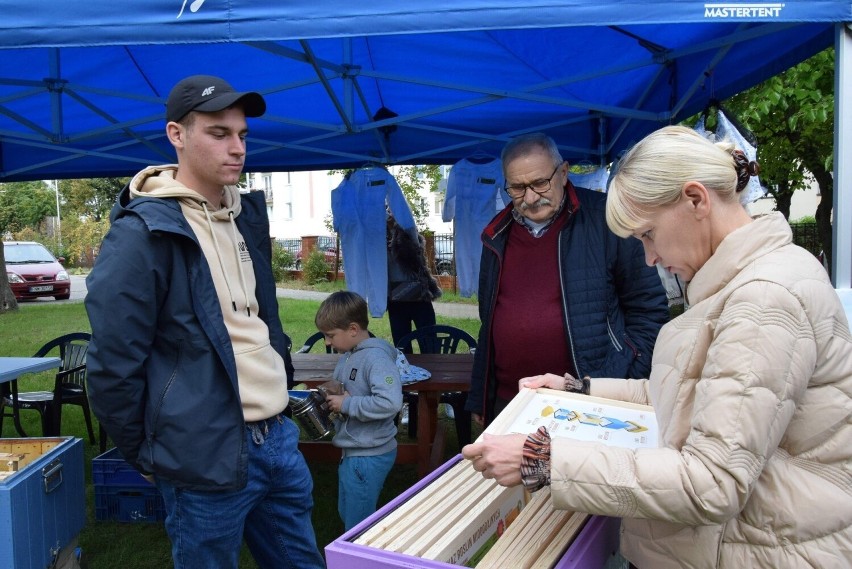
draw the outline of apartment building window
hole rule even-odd
[[[288,185],[280,191],[279,194],[281,198],[282,218],[286,220],[293,220],[293,191],[292,187],[289,183],[289,172],[288,174]]]

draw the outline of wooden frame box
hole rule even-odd
[[[398,553],[355,543],[358,537],[384,519],[395,510],[413,498],[427,486],[439,478],[464,458],[459,454],[387,504],[371,516],[329,544],[325,549],[328,569],[458,569],[458,565]],[[598,569],[604,567],[606,563],[618,549],[619,531],[620,520],[614,518],[592,516],[564,554],[554,566],[554,569]]]
[[[524,566],[540,565],[556,569],[602,568],[618,549],[619,519],[559,511],[562,517],[555,520],[549,494],[540,496],[530,514],[541,517],[531,518],[522,511],[515,526],[501,527],[498,536],[505,530],[508,541],[497,541],[490,557],[451,555],[426,555],[442,548],[431,546],[434,535],[442,535],[443,543],[452,543],[455,548],[471,533],[476,537],[486,531],[494,534],[487,521],[492,518],[487,500],[480,487],[494,482],[464,473],[465,461],[459,454],[357,526],[327,546],[325,551],[329,569],[374,569],[409,568],[446,569],[465,565],[499,567],[504,553],[526,557]],[[655,415],[651,407],[545,389],[523,390],[485,431],[491,434],[528,433],[543,425],[556,437],[568,437],[633,448],[657,446],[658,433]],[[447,519],[462,518],[456,510],[473,507],[460,496],[483,496],[472,500],[484,514],[476,524],[465,523],[437,526]],[[468,537],[466,547],[475,551],[482,543]],[[567,525],[569,518],[574,529],[554,536]],[[549,528],[552,533],[543,537],[538,527]],[[528,553],[535,543],[540,542],[534,553]],[[546,516],[549,526],[538,525]]]
[[[85,525],[86,513],[82,439],[70,437],[0,439],[0,453],[18,456],[15,460],[0,460],[0,470],[8,470],[0,482],[0,569],[42,569],[50,567],[62,548],[74,540]],[[13,468],[18,468],[11,474],[7,473]]]

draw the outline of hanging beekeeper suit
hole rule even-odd
[[[469,297],[477,293],[480,262],[482,250],[481,233],[495,214],[511,201],[503,189],[504,181],[501,160],[485,154],[480,157],[475,154],[459,161],[451,168],[447,184],[447,191],[442,216],[444,221],[454,221],[454,248],[457,280],[460,296]]]
[[[347,289],[357,293],[367,299],[370,316],[377,318],[383,316],[387,306],[387,256],[386,213],[388,208],[400,226],[407,231],[416,228],[413,215],[395,178],[383,167],[367,167],[352,172],[330,193],[333,218],[333,227],[340,237],[344,254],[343,263]]]

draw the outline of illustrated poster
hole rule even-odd
[[[578,440],[603,443],[608,445],[629,448],[656,448],[658,444],[658,428],[655,415],[651,407],[637,406],[621,406],[616,402],[594,397],[567,397],[559,392],[543,390],[529,393],[529,400],[516,414],[509,424],[506,432],[527,434],[535,431],[541,426],[545,426],[552,438],[566,437]]]

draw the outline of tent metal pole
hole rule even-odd
[[[347,75],[343,77],[343,104],[344,112],[350,124],[355,124],[353,77]],[[352,49],[352,42],[351,38],[344,38],[342,41],[342,49],[343,47],[342,59],[344,64],[347,68],[351,67],[353,62]]]
[[[833,231],[832,235],[833,247],[832,270],[834,285],[843,304],[848,320],[852,322],[852,239],[852,170],[849,166],[852,155],[852,30],[848,23],[837,23],[835,27],[835,85],[834,174]]]
[[[835,25],[835,88],[834,173],[833,234],[833,272],[835,289],[848,289],[852,288],[852,215],[852,170],[848,167],[852,160],[852,31],[844,22]]]

